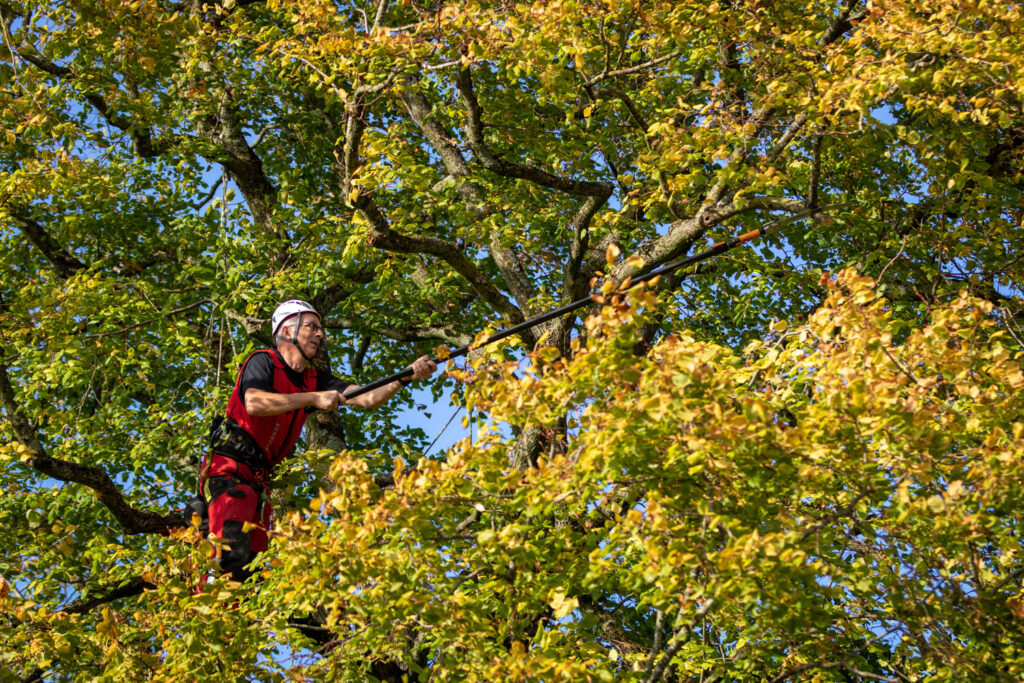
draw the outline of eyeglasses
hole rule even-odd
[[[299,327],[306,327],[314,334],[325,331],[320,325],[313,321],[308,321],[300,323]]]

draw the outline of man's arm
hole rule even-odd
[[[348,401],[346,405],[358,406],[363,408],[372,409],[381,405],[400,391],[404,384],[396,380],[371,391],[356,397]],[[413,369],[411,380],[422,380],[430,377],[438,366],[426,354],[418,359],[409,367]],[[354,386],[348,389],[350,390],[358,388]]]
[[[254,417],[268,417],[310,407],[326,411],[335,410],[337,406],[346,402],[344,398],[338,391],[332,390],[286,394],[271,392],[255,388],[248,388],[245,394],[245,410]]]

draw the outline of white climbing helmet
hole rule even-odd
[[[277,307],[272,316],[272,332],[273,336],[277,337],[281,326],[285,321],[293,316],[305,313],[311,313],[315,315],[319,318],[320,314],[308,303],[301,300],[293,299],[284,302]]]

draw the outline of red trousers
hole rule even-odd
[[[260,477],[249,467],[223,455],[213,454],[208,456],[201,469],[200,489],[206,501],[210,532],[224,541],[222,548],[215,548],[213,553],[223,570],[231,573],[236,580],[243,581],[252,573],[247,567],[257,554],[267,549],[268,545],[267,531],[270,526],[272,509],[264,477]]]

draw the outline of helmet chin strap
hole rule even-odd
[[[301,346],[296,339],[292,338],[291,339],[280,335],[275,335],[275,339],[281,342],[286,342],[292,344],[298,351],[302,357],[309,365],[313,365],[313,360],[317,354],[312,357],[308,356],[303,350]]]
[[[297,340],[298,328],[298,323],[295,326],[295,331],[292,338],[289,338],[279,334],[274,336],[276,340],[291,343],[299,352],[302,357],[309,365],[313,365],[313,359],[317,354],[311,357],[306,354]]]

